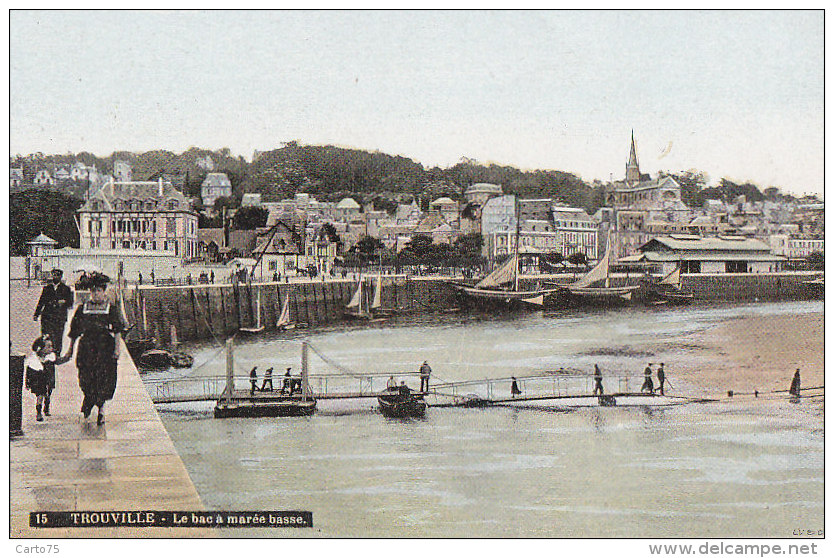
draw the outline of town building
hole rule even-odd
[[[117,182],[127,183],[132,182],[132,168],[130,163],[125,160],[116,160],[114,163],[113,172],[114,180]]]
[[[39,169],[36,173],[33,181],[35,185],[55,185],[55,180],[52,175],[48,170],[44,169]]]
[[[793,237],[787,234],[770,235],[769,242],[773,254],[780,255],[792,260],[800,259],[804,259],[815,252],[824,253],[824,238],[809,238]]]
[[[581,253],[590,261],[598,259],[598,226],[584,210],[561,205],[553,205],[551,208],[553,229],[557,235],[558,251],[566,258],[572,254]]]
[[[221,197],[232,197],[232,185],[228,177],[225,173],[208,173],[201,186],[201,196],[202,202],[205,207],[213,207],[216,200]]]
[[[92,195],[78,210],[81,249],[136,249],[157,252],[168,252],[181,259],[195,258],[198,253],[198,216],[191,208],[191,202],[170,184],[160,179],[156,182],[122,182],[110,181]]]
[[[617,237],[617,257],[633,254],[653,236],[648,229],[650,224],[656,228],[659,223],[689,223],[693,217],[693,212],[681,200],[681,186],[673,177],[660,174],[654,178],[640,172],[633,133],[632,131],[631,147],[626,169],[625,181],[613,182],[606,193],[606,204],[615,209],[615,222],[613,228]]]
[[[447,197],[443,197],[433,200],[429,205],[430,212],[438,212],[447,224],[457,223],[459,216],[459,208],[457,202]]]
[[[10,187],[14,188],[22,186],[24,182],[24,174],[22,166],[21,168],[9,168],[10,176]]]
[[[783,256],[773,254],[769,245],[759,240],[735,236],[703,237],[692,235],[657,236],[639,248],[639,253],[622,260],[628,262],[647,262],[660,265],[660,273],[665,275],[680,267],[682,273],[703,274],[746,273],[759,273],[780,271],[785,260]]]
[[[503,190],[501,185],[486,183],[477,183],[468,187],[464,192],[464,198],[467,203],[473,203],[483,206],[486,202],[495,197],[503,196]]]

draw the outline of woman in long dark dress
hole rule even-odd
[[[116,372],[122,333],[126,328],[117,307],[106,298],[106,289],[109,278],[102,274],[95,274],[90,279],[91,300],[78,307],[71,323],[69,333],[71,344],[62,362],[70,359],[77,340],[79,345],[76,357],[80,387],[84,395],[81,411],[86,419],[94,406],[98,407],[97,424],[104,424],[104,403],[113,398],[116,386],[117,376]]]

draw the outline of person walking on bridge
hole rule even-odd
[[[272,376],[273,372],[273,368],[271,367],[265,371],[263,382],[260,391],[267,391],[272,392],[274,388],[273,387]],[[270,386],[267,390],[267,383]]]
[[[602,382],[602,374],[599,365],[595,364],[594,378],[595,384],[593,392],[593,395],[604,395],[604,390]]]
[[[641,392],[654,393],[654,386],[652,378],[652,374],[651,363],[649,363],[644,370],[644,382],[641,388]]]
[[[665,364],[661,363],[657,371],[658,386],[658,390],[660,393],[660,395],[665,395],[664,389],[665,379],[666,381],[664,368]]]
[[[254,393],[257,389],[257,366],[254,366],[250,372],[249,377],[250,375],[250,397],[254,395]]]
[[[519,388],[517,379],[513,375],[512,379],[511,388],[511,397],[514,398],[522,393],[520,389]]]
[[[432,371],[427,361],[424,361],[419,371],[421,383],[420,387],[420,391],[424,393],[428,392],[430,376]]]

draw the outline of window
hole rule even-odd
[[[748,263],[745,261],[727,261],[725,264],[725,269],[727,273],[748,273]]]
[[[154,210],[155,208],[155,202],[152,200],[147,200],[145,203],[145,209],[148,210]]]
[[[122,248],[127,249],[131,248],[130,247],[130,241],[125,240],[125,241],[122,242]]]
[[[177,200],[169,200],[167,206],[169,210],[175,210],[177,209],[179,204]]]
[[[685,261],[681,262],[681,269],[682,273],[701,273],[701,262],[693,260],[691,261]]]
[[[166,221],[166,233],[171,234],[176,234],[176,220],[173,218],[167,218]]]

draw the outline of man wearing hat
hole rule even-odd
[[[62,280],[63,273],[62,269],[54,268],[51,273],[51,282],[44,286],[43,290],[34,313],[35,322],[40,318],[42,335],[47,336],[51,339],[56,353],[61,354],[65,326],[67,319],[67,313],[74,303],[74,297],[72,291]]]

